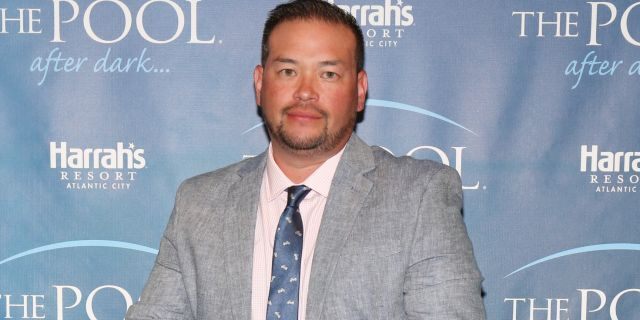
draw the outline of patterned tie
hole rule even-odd
[[[303,198],[309,193],[311,189],[303,185],[288,187],[288,197],[287,204],[280,218],[275,236],[272,266],[272,272],[266,320],[293,320],[298,319],[299,286],[303,240],[303,225],[301,216],[298,207]]]

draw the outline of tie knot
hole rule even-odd
[[[311,190],[310,188],[304,185],[295,185],[297,186],[292,186],[287,189],[288,194],[287,203],[287,207],[290,207],[297,208],[302,200]]]

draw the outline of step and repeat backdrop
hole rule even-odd
[[[512,1],[412,0],[334,0],[356,17],[364,30],[370,87],[369,100],[357,133],[370,144],[380,145],[393,154],[433,159],[454,167],[461,174],[464,187],[464,216],[484,280],[483,288],[488,320],[640,319],[640,71],[640,2],[561,0]],[[0,319],[122,319],[128,306],[137,300],[153,263],[178,183],[186,178],[262,153],[268,142],[253,98],[252,71],[259,60],[262,23],[278,1],[222,0],[4,0],[0,6]]]

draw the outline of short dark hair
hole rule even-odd
[[[355,37],[356,43],[356,49],[355,56],[357,72],[361,71],[364,67],[364,43],[362,31],[355,18],[349,13],[335,5],[322,0],[295,0],[277,6],[270,12],[264,26],[262,41],[261,63],[264,67],[269,54],[268,40],[274,28],[281,23],[296,20],[316,20],[343,25],[350,29]]]

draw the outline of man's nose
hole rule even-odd
[[[316,88],[316,83],[313,77],[308,76],[304,76],[300,78],[296,92],[294,93],[294,97],[296,100],[303,101],[317,100],[318,94]]]

